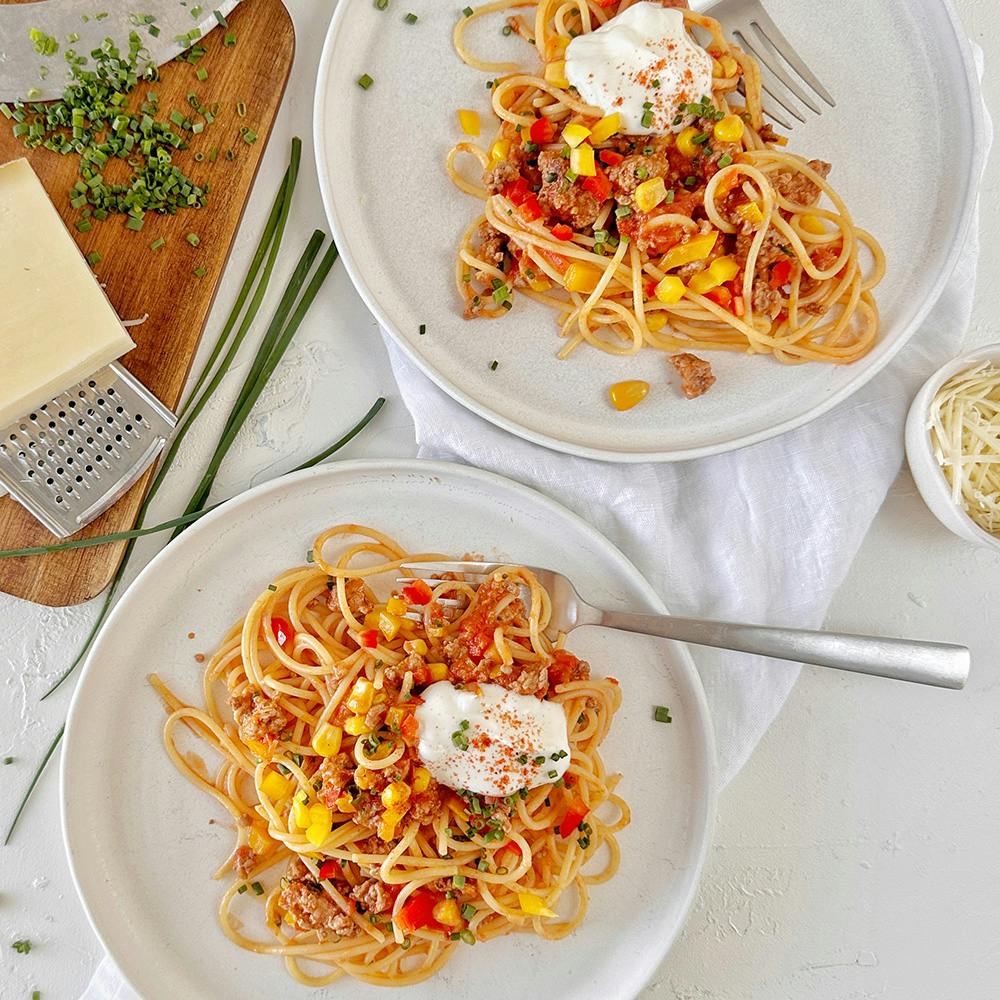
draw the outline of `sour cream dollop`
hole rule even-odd
[[[574,38],[566,49],[566,76],[585,102],[601,108],[605,114],[620,113],[622,120],[622,131],[627,134],[650,134],[681,130],[691,119],[681,111],[682,104],[697,103],[712,92],[712,60],[708,53],[694,42],[686,30],[681,11],[651,2],[640,2],[631,6],[594,31]]]
[[[446,786],[482,795],[505,796],[557,780],[564,774],[570,762],[569,743],[565,712],[559,704],[516,693],[494,684],[485,683],[460,689],[446,681],[439,681],[425,689],[415,715],[419,724],[419,756],[434,778]]]

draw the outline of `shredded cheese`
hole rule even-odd
[[[938,391],[931,402],[928,418],[928,427],[933,452],[950,487],[953,502],[964,510],[975,523],[989,533],[1000,535],[1000,369],[991,362],[984,362],[952,377]]]

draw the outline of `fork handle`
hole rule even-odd
[[[970,668],[970,654],[966,647],[947,643],[785,628],[659,615],[603,612],[599,625],[701,645],[952,689],[964,688]]]

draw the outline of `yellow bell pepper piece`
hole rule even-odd
[[[591,136],[591,130],[578,122],[573,122],[565,126],[562,133],[562,138],[571,148],[575,148]]]
[[[365,714],[371,707],[374,696],[374,686],[367,678],[361,677],[355,681],[346,703],[348,708],[356,714]]]
[[[812,214],[805,214],[800,219],[800,225],[803,230],[814,235],[824,235],[828,232],[822,218]]]
[[[547,907],[542,899],[535,894],[524,892],[518,892],[518,898],[520,907],[523,913],[532,916],[538,916],[555,917],[556,915],[552,910]]]
[[[465,134],[474,137],[479,136],[481,131],[480,116],[476,111],[467,109],[459,109],[458,116],[460,126]]]
[[[268,769],[261,783],[261,791],[274,801],[279,800],[285,796],[290,789],[290,783],[283,777],[274,770]]]
[[[387,809],[398,809],[409,801],[411,794],[411,790],[408,784],[402,781],[395,781],[386,786],[381,795],[381,799],[383,806]]]
[[[735,58],[729,55],[724,55],[718,61],[723,75],[727,78],[733,78],[738,74],[739,66]]]
[[[743,220],[751,224],[757,224],[763,220],[763,214],[760,206],[755,202],[751,201],[741,205],[737,208],[737,212]]]
[[[348,814],[356,812],[356,808],[353,803],[350,795],[345,794],[338,797],[335,802],[336,807],[339,812]]]
[[[305,835],[307,840],[316,847],[321,847],[329,836],[332,828],[330,824],[314,823],[307,827],[305,831]]]
[[[400,598],[394,597],[388,600],[386,604],[386,610],[391,614],[400,616],[406,614],[408,606],[406,602]]]
[[[614,134],[620,131],[621,125],[621,117],[619,113],[615,112],[600,119],[590,130],[590,138],[592,143],[600,143],[604,142]]]
[[[677,149],[687,158],[692,159],[701,152],[701,146],[692,141],[699,133],[698,129],[691,125],[680,132],[677,137],[676,142]]]
[[[374,610],[365,615],[364,624],[367,628],[378,628],[382,612],[378,610]]]
[[[490,155],[491,161],[495,163],[509,159],[511,143],[510,139],[498,139],[491,145]]]
[[[254,852],[258,854],[264,853],[267,849],[270,842],[268,837],[258,825],[255,823],[251,826],[248,838],[249,845]]]
[[[387,610],[380,613],[378,624],[378,628],[382,633],[386,639],[391,641],[398,633],[402,624],[401,618]]]
[[[431,775],[428,769],[423,767],[416,767],[413,772],[413,789],[414,793],[420,793],[426,791],[430,783]]]
[[[707,233],[698,235],[686,243],[673,247],[665,256],[661,266],[662,270],[671,270],[677,267],[696,261],[706,259],[711,253],[714,248],[718,238],[718,231],[713,230]]]
[[[648,382],[638,380],[621,381],[611,386],[609,390],[609,395],[612,405],[620,412],[627,411],[640,403],[647,395],[650,387]]]
[[[304,830],[308,828],[310,824],[309,813],[308,807],[299,801],[293,801],[292,808],[292,815],[295,822],[299,828]]]
[[[566,76],[566,65],[565,60],[560,59],[547,63],[544,72],[544,79],[549,83],[556,87],[565,89],[569,87],[569,82]]]
[[[572,292],[588,293],[593,292],[602,276],[602,272],[592,265],[574,262],[567,267],[564,278],[564,284],[566,289]]]
[[[343,730],[339,727],[324,722],[315,733],[311,745],[317,754],[323,757],[332,757],[338,754],[341,746]]]
[[[405,652],[422,656],[426,655],[428,651],[427,643],[422,639],[404,641],[403,647]]]
[[[354,736],[359,736],[366,735],[372,731],[365,721],[365,716],[361,715],[355,715],[345,721],[344,730],[347,734]]]
[[[432,910],[434,920],[438,923],[448,926],[458,926],[462,921],[460,910],[456,899],[444,899],[437,903]]]
[[[734,278],[739,273],[740,267],[733,257],[723,257],[717,259],[705,270],[693,276],[688,283],[689,289],[697,293],[702,294]]]
[[[636,188],[634,194],[636,204],[640,211],[647,213],[651,211],[662,202],[667,196],[666,186],[663,178],[658,176],[642,182]]]
[[[570,150],[570,169],[579,176],[588,177],[596,175],[595,153],[592,146],[586,143]]]
[[[438,681],[443,680],[447,677],[448,671],[447,665],[443,663],[432,663],[427,665],[432,681]]]
[[[657,299],[665,304],[670,305],[678,303],[684,297],[685,287],[683,281],[676,276],[668,275],[661,280],[655,287],[655,295]]]
[[[727,115],[715,124],[713,131],[716,139],[722,142],[731,143],[737,143],[742,140],[745,130],[745,124],[742,118],[736,115]]]
[[[331,822],[331,813],[328,807],[321,802],[317,802],[308,807],[309,820],[311,824],[324,823],[329,826]]]

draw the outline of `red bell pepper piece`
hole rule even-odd
[[[408,713],[403,719],[400,725],[401,734],[406,742],[411,742],[415,741],[418,735],[419,727],[418,721],[413,713]]]
[[[742,295],[733,297],[733,313],[739,318],[744,317],[746,312],[745,305],[745,301]]]
[[[420,928],[437,925],[433,915],[434,906],[440,901],[439,897],[429,892],[418,890],[409,897],[394,918],[396,923],[404,933],[410,933]]]
[[[376,629],[368,629],[360,633],[361,645],[366,648],[377,648],[379,634]]]
[[[328,859],[319,866],[319,877],[323,880],[334,878],[343,873],[338,859]]]
[[[284,649],[292,642],[295,634],[287,621],[279,617],[271,617],[271,623],[272,631],[279,645]]]
[[[523,219],[528,222],[538,220],[542,215],[542,209],[537,197],[534,193],[531,193],[522,203],[519,207],[519,212]]]
[[[769,285],[773,289],[777,289],[789,283],[791,276],[792,266],[792,262],[786,259],[778,262],[772,266]]]
[[[551,120],[545,117],[537,118],[531,126],[529,132],[531,142],[541,145],[549,143],[553,141],[555,136],[555,127]]]
[[[720,286],[706,292],[704,296],[726,309],[730,309],[733,300],[733,296],[729,289],[724,286]]]
[[[516,206],[522,205],[532,193],[527,180],[520,176],[516,181],[509,182],[502,187],[501,194],[509,200]]]
[[[577,798],[572,800],[560,824],[560,834],[563,839],[567,838],[573,834],[589,813],[589,809],[581,799]]]
[[[600,161],[605,164],[611,166],[619,164],[623,161],[624,157],[622,153],[609,149],[600,150],[599,157]]]
[[[409,604],[418,605],[422,606],[428,604],[432,597],[432,591],[429,585],[422,580],[417,580],[403,587],[401,592],[404,600]]]
[[[598,167],[596,175],[585,177],[582,182],[582,187],[596,198],[600,203],[606,201],[611,195],[612,188],[611,181],[603,171]]]
[[[572,228],[566,224],[560,223],[552,227],[551,232],[554,237],[563,241],[568,241],[572,239],[574,232]]]

